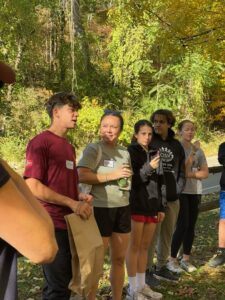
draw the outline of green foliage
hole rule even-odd
[[[213,6],[206,0],[202,4],[200,10],[196,1],[187,4],[182,1],[150,1],[143,1],[139,3],[133,0],[123,1],[117,0],[115,9],[110,11],[110,20],[113,24],[112,39],[109,49],[115,83],[123,86],[126,91],[126,96],[130,99],[127,103],[129,107],[133,105],[138,107],[142,111],[151,112],[155,109],[162,107],[171,108],[180,120],[186,116],[196,119],[199,123],[204,123],[206,119],[207,100],[209,96],[209,91],[218,79],[223,69],[223,62],[216,59],[222,55],[212,53],[212,40],[221,36],[220,23],[222,12],[221,1],[217,1]],[[219,26],[214,28],[215,23]],[[221,43],[217,42],[216,47]]]
[[[148,96],[144,96],[141,101],[141,110],[149,113],[150,114],[155,110],[163,107],[166,108],[170,108],[176,116],[178,122],[185,118],[191,119],[197,124],[198,136],[206,140],[209,138],[209,132],[205,125],[208,118],[206,102],[210,88],[214,85],[223,67],[220,62],[214,62],[209,58],[197,53],[187,53],[187,55],[179,62],[160,70],[160,71],[153,76],[154,84],[150,91]]]
[[[157,108],[167,108],[172,109],[179,121],[185,117],[191,118],[198,123],[199,136],[205,137],[213,120],[220,123],[224,116],[224,87],[221,79],[224,72],[224,22],[225,8],[223,0],[203,0],[200,6],[198,1],[168,0],[139,1],[131,0],[102,1],[98,0],[77,1],[19,0],[0,0],[0,59],[10,63],[17,71],[17,85],[0,92],[1,122],[4,126],[4,138],[14,140],[19,150],[33,136],[49,125],[49,120],[43,108],[44,101],[53,92],[64,90],[72,90],[84,99],[77,130],[70,133],[71,141],[81,147],[97,138],[99,121],[102,111],[106,107],[122,110],[125,120],[125,128],[120,138],[123,144],[129,143],[133,130],[133,125],[136,120],[150,115]],[[75,4],[75,15],[72,14],[71,4]],[[221,86],[218,92],[218,81]],[[207,119],[207,129],[205,125]]]
[[[49,96],[49,92],[43,90],[27,88],[28,89],[20,89],[14,94],[12,103],[11,104],[11,109],[10,113],[6,119],[5,126],[5,136],[21,136],[21,140],[22,139],[26,141],[39,132],[50,123],[47,115],[44,111],[44,103]]]
[[[99,126],[100,118],[103,113],[103,108],[99,105],[98,100],[99,99],[90,99],[87,97],[83,99],[82,104],[82,108],[79,112],[78,122],[77,127],[74,131],[69,132],[69,136],[72,143],[76,145],[78,148],[82,148],[89,143],[94,142],[99,139],[98,138],[98,130]]]
[[[113,74],[115,83],[126,87],[127,91],[127,96],[131,99],[136,97],[140,95],[144,92],[144,87],[143,78],[148,77],[154,72],[154,68],[152,64],[152,60],[150,58],[150,51],[154,42],[157,32],[157,23],[152,23],[145,27],[140,25],[135,26],[130,22],[126,23],[124,19],[115,27],[113,32],[112,39],[109,49],[110,51],[110,57],[113,67]],[[129,105],[132,105],[131,100]]]
[[[16,136],[12,137],[0,137],[0,157],[4,159],[11,164],[14,163],[18,163],[23,164],[25,158],[24,151],[24,150],[26,146],[24,140],[19,137],[14,137]]]

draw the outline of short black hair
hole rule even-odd
[[[120,131],[122,131],[124,126],[124,121],[120,111],[113,110],[107,109],[105,109],[103,114],[100,120],[100,124],[101,122],[104,118],[104,117],[109,116],[113,116],[117,117],[120,121]]]
[[[70,92],[59,92],[50,97],[48,101],[46,103],[46,109],[48,114],[52,119],[52,114],[54,107],[62,107],[60,106],[68,105],[72,107],[77,110],[81,109],[82,106],[78,100],[77,96]]]
[[[168,124],[170,124],[172,128],[173,127],[176,121],[176,119],[173,114],[172,111],[171,111],[167,109],[161,109],[154,111],[150,118],[150,120],[153,124],[154,123],[154,119],[156,115],[162,115],[166,117]]]

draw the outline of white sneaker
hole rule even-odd
[[[189,273],[193,272],[197,270],[197,268],[187,260],[183,260],[183,258],[180,262],[181,267],[187,272]]]
[[[176,260],[172,260],[168,262],[166,266],[169,271],[179,274],[185,271],[180,267],[178,262]]]
[[[147,299],[153,299],[158,300],[163,298],[163,295],[160,293],[153,291],[149,286],[145,284],[143,288],[140,290],[138,292],[147,297],[149,298]]]
[[[126,300],[145,300],[149,299],[142,294],[142,293],[135,291],[137,292],[130,293],[128,292],[126,296]]]

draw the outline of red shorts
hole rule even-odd
[[[145,223],[158,223],[158,217],[156,216],[151,216],[135,215],[131,215],[131,218],[133,221]]]

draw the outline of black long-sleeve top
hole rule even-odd
[[[165,199],[163,200],[162,186],[163,180],[163,175],[159,174],[159,170],[154,170],[150,165],[151,155],[151,151],[146,152],[139,144],[133,143],[127,148],[130,154],[132,167],[133,168],[132,185],[130,193],[130,197],[131,213],[140,215],[149,216],[156,216],[159,211],[164,211]]]

